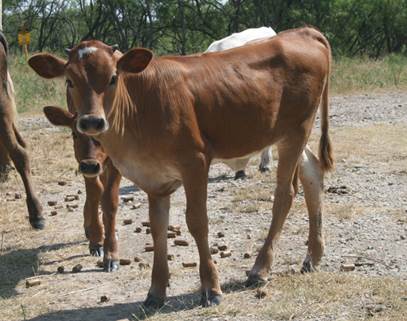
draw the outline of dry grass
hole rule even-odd
[[[152,321],[159,320],[203,320],[208,320],[212,317],[228,320],[318,320],[323,318],[328,320],[384,320],[403,320],[407,310],[405,302],[407,283],[388,278],[369,278],[350,274],[316,273],[308,275],[278,275],[263,289],[266,294],[265,298],[259,300],[255,296],[257,290],[246,290],[238,282],[236,286],[232,284],[224,291],[228,292],[221,306],[207,309],[195,309],[178,312],[160,313],[147,319]],[[135,320],[140,320],[144,318],[143,311],[139,312],[133,315]],[[162,312],[172,310],[164,307]]]

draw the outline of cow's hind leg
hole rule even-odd
[[[270,171],[270,165],[272,158],[272,150],[271,146],[267,146],[269,147],[264,148],[261,154],[261,161],[259,167],[259,171],[263,173],[269,171]]]
[[[292,134],[290,139],[283,141],[278,144],[278,148],[279,158],[277,170],[277,188],[276,186],[273,208],[273,216],[269,232],[264,244],[257,257],[254,265],[250,273],[246,284],[249,286],[260,284],[266,281],[271,268],[273,258],[273,254],[285,220],[291,207],[295,194],[293,183],[294,176],[296,169],[298,160],[305,144],[306,135],[300,136],[297,134]]]
[[[31,180],[31,175],[29,159],[28,155],[24,147],[19,142],[19,135],[16,129],[8,118],[2,117],[0,120],[0,137],[2,137],[2,143],[7,151],[21,177],[22,178],[26,193],[26,202],[29,214],[29,221],[33,228],[38,229],[43,229],[45,225],[45,221],[42,212],[42,207],[35,193]]]
[[[109,162],[105,171],[108,171],[101,202],[102,206],[104,229],[105,229],[104,250],[104,256],[103,260],[104,266],[104,271],[111,272],[118,270],[119,266],[118,243],[116,233],[116,218],[119,201],[119,190],[121,178],[120,174],[110,161]]]
[[[199,251],[200,261],[201,297],[202,306],[207,306],[220,303],[222,293],[219,282],[216,268],[211,256],[208,241],[208,220],[206,202],[207,204],[207,190],[209,163],[203,153],[195,156],[195,161],[187,164],[183,171],[182,176],[187,201],[186,218],[188,228],[195,240]]]
[[[151,286],[146,300],[143,304],[148,307],[157,308],[161,307],[164,303],[166,292],[166,287],[168,286],[169,276],[169,272],[167,256],[167,230],[169,222],[170,196],[156,196],[148,194],[149,204],[149,214],[151,229],[154,245],[154,261],[153,265]]]
[[[299,169],[300,179],[303,186],[305,199],[309,216],[309,226],[308,249],[307,254],[302,267],[301,272],[311,272],[315,270],[319,263],[324,251],[324,244],[322,230],[321,196],[323,187],[323,173],[319,162],[317,158],[308,147],[305,148],[299,163]]]
[[[89,178],[85,177],[86,198],[83,212],[84,218],[84,226],[85,234],[89,242],[89,247],[90,255],[95,256],[103,256],[103,227],[102,223],[100,219],[99,210],[99,206],[101,198],[103,191],[103,186],[101,181],[99,177],[93,177]]]

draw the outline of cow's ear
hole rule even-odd
[[[120,71],[132,73],[138,73],[143,71],[149,64],[153,57],[153,53],[149,50],[144,48],[135,48],[125,53],[119,60],[117,64],[117,69]]]
[[[57,126],[72,127],[75,121],[75,115],[64,109],[60,107],[48,106],[47,106],[43,108],[43,111],[46,117],[53,125]]]
[[[60,58],[56,57],[51,54],[47,53],[40,53],[32,56],[28,61],[29,65],[39,76],[49,79],[62,76],[64,75],[65,69],[66,61]]]

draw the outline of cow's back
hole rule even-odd
[[[299,126],[304,122],[311,119],[315,114],[329,70],[329,46],[320,33],[312,28],[306,28],[283,33],[268,40],[223,52],[206,54],[207,64],[197,61],[198,66],[192,67],[188,78],[190,90],[194,93],[196,118],[203,135],[210,141],[216,158],[232,158],[258,151],[287,135],[288,131]],[[195,74],[192,69],[197,69]]]

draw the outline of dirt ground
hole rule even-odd
[[[284,227],[270,281],[262,290],[244,288],[245,272],[250,269],[271,221],[271,210],[275,185],[275,160],[271,173],[262,174],[257,171],[258,158],[252,159],[247,170],[249,177],[242,181],[233,181],[233,173],[223,164],[211,167],[208,197],[208,214],[210,218],[210,245],[227,245],[233,255],[226,258],[215,255],[225,297],[219,307],[203,308],[199,307],[199,276],[197,267],[183,268],[182,262],[198,262],[197,248],[187,230],[184,218],[185,199],[182,187],[173,195],[170,222],[181,225],[181,238],[190,241],[187,247],[174,246],[169,238],[169,252],[175,256],[169,263],[171,275],[167,304],[159,311],[144,311],[142,304],[149,287],[153,253],[144,251],[145,244],[151,242],[151,237],[141,223],[148,220],[146,195],[126,180],[122,182],[121,197],[134,196],[131,202],[121,201],[118,219],[118,232],[121,257],[133,261],[130,265],[122,266],[116,273],[104,273],[96,264],[99,259],[88,255],[88,245],[83,232],[82,206],[85,198],[83,180],[77,173],[69,131],[52,128],[42,115],[21,115],[19,126],[30,145],[34,180],[47,217],[47,228],[43,231],[34,231],[29,227],[21,182],[14,170],[7,182],[0,185],[0,320],[70,321],[145,320],[192,320],[196,321],[251,320],[389,320],[400,321],[407,319],[407,93],[388,93],[333,97],[330,110],[331,130],[337,164],[336,171],[325,178],[324,225],[326,249],[319,272],[303,275],[299,272],[306,250],[308,223],[302,192],[297,197]],[[315,150],[319,133],[318,124],[311,139],[311,146]],[[40,279],[40,285],[26,287],[26,280]],[[65,195],[78,195],[79,200],[65,203]],[[72,268],[79,263],[84,267],[80,273],[72,273]],[[124,225],[123,219],[132,219],[132,224]],[[343,266],[350,266],[353,271],[342,271]],[[49,206],[47,201],[56,201],[57,205]],[[141,233],[135,233],[136,227],[142,227]],[[56,273],[62,265],[65,273]],[[107,296],[107,302],[101,302],[101,296]],[[224,237],[218,238],[218,232],[224,233]],[[135,256],[142,262],[134,262]]]

